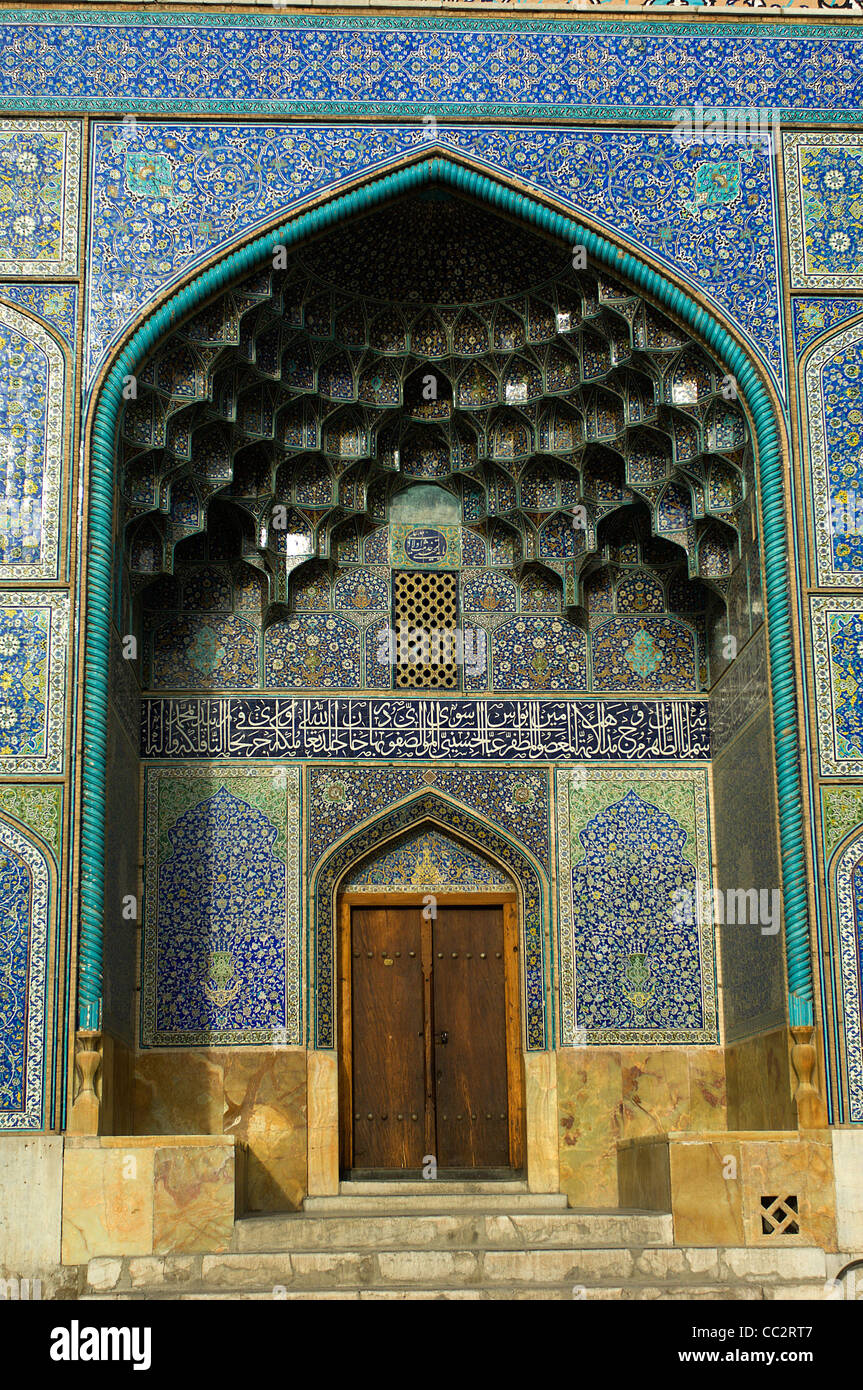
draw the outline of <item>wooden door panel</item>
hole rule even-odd
[[[437,1159],[439,1167],[506,1167],[510,1161],[507,1069],[506,1006],[503,917],[501,908],[439,907],[434,927],[434,1062],[437,1120]]]
[[[353,908],[351,926],[353,1069],[353,1165],[360,1168],[419,1169],[426,1152],[424,1002],[420,931],[421,915],[417,909]]]

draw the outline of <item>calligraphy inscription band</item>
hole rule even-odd
[[[439,759],[523,758],[532,760],[605,759],[707,760],[710,756],[708,706],[705,700],[630,701],[569,699],[547,700],[376,699],[259,697],[258,698],[150,698],[143,701],[141,753],[144,758],[274,758],[365,757]]]

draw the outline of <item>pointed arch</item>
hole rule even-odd
[[[395,170],[376,175],[259,236],[223,259],[168,298],[132,336],[103,380],[92,420],[90,458],[90,534],[85,652],[84,737],[90,755],[84,767],[82,794],[82,837],[86,848],[82,876],[80,1026],[98,1026],[101,1011],[102,931],[105,843],[104,810],[107,734],[107,679],[109,646],[115,441],[125,378],[174,325],[236,279],[273,258],[276,247],[295,244],[391,197],[430,183],[444,183],[584,251],[682,319],[729,367],[754,428],[762,502],[771,685],[778,782],[789,986],[797,1019],[811,1018],[813,990],[805,868],[790,598],[786,582],[786,540],[782,424],[764,374],[726,324],[650,263],[646,253],[632,254],[600,233],[533,196],[518,193],[509,180],[475,172],[451,153],[425,152]]]
[[[0,1003],[0,1132],[43,1128],[49,1098],[46,1092],[48,951],[56,883],[51,854],[36,835],[18,821],[0,813],[0,959],[4,966],[5,986]]]
[[[70,372],[66,348],[43,321],[0,299],[0,373],[18,384],[10,389],[19,393],[22,407],[14,421],[26,431],[20,441],[21,467],[15,470],[21,480],[21,494],[9,500],[14,510],[0,529],[0,579],[8,581],[55,580],[62,578],[60,553],[62,498],[64,482],[65,403]],[[10,353],[24,358],[13,370],[6,356]],[[20,556],[6,553],[6,547],[21,551]],[[33,513],[28,526],[25,507]],[[17,349],[14,343],[15,337],[22,341]]]
[[[830,890],[830,906],[834,921],[834,935],[841,1016],[837,1021],[843,1042],[845,1087],[845,1096],[839,1098],[840,1110],[847,1108],[847,1121],[863,1124],[863,827],[858,826],[835,850],[828,865],[827,880]]]
[[[549,1002],[550,996],[550,886],[545,870],[528,848],[455,799],[437,789],[417,791],[379,812],[336,841],[317,865],[310,882],[310,992],[309,1045],[318,1050],[330,1050],[336,1046],[335,976],[336,972],[336,897],[347,875],[372,851],[381,849],[404,834],[428,826],[442,830],[496,866],[516,882],[519,899],[521,975],[520,986],[525,1050],[545,1050],[550,1044]]]

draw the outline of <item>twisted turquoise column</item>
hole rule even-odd
[[[89,491],[89,551],[86,594],[83,793],[82,798],[82,911],[79,950],[79,1027],[98,1028],[101,1022],[108,679],[112,582],[114,463],[124,377],[133,373],[156,343],[183,318],[242,275],[272,260],[275,245],[292,245],[383,200],[428,182],[443,182],[538,227],[565,242],[584,246],[589,255],[663,304],[709,344],[734,375],[753,418],[762,500],[771,686],[778,783],[786,951],[792,1020],[811,1023],[813,991],[808,932],[802,814],[781,449],[778,428],[767,393],[743,350],[712,315],[656,271],[595,232],[498,182],[439,156],[430,156],[408,167],[376,179],[261,236],[191,281],[150,317],[121,352],[98,395],[91,440]]]

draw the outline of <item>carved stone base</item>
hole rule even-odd
[[[793,1042],[791,1053],[792,1066],[799,1081],[794,1097],[797,1108],[798,1128],[804,1130],[825,1128],[828,1123],[826,1105],[816,1089],[813,1080],[817,1058],[814,1042],[814,1027],[808,1025],[791,1027]]]
[[[68,1133],[94,1136],[100,1134],[100,1098],[97,1088],[97,1077],[102,1062],[101,1033],[97,1031],[81,1031],[77,1032],[76,1041],[75,1062],[78,1085],[69,1120]]]

